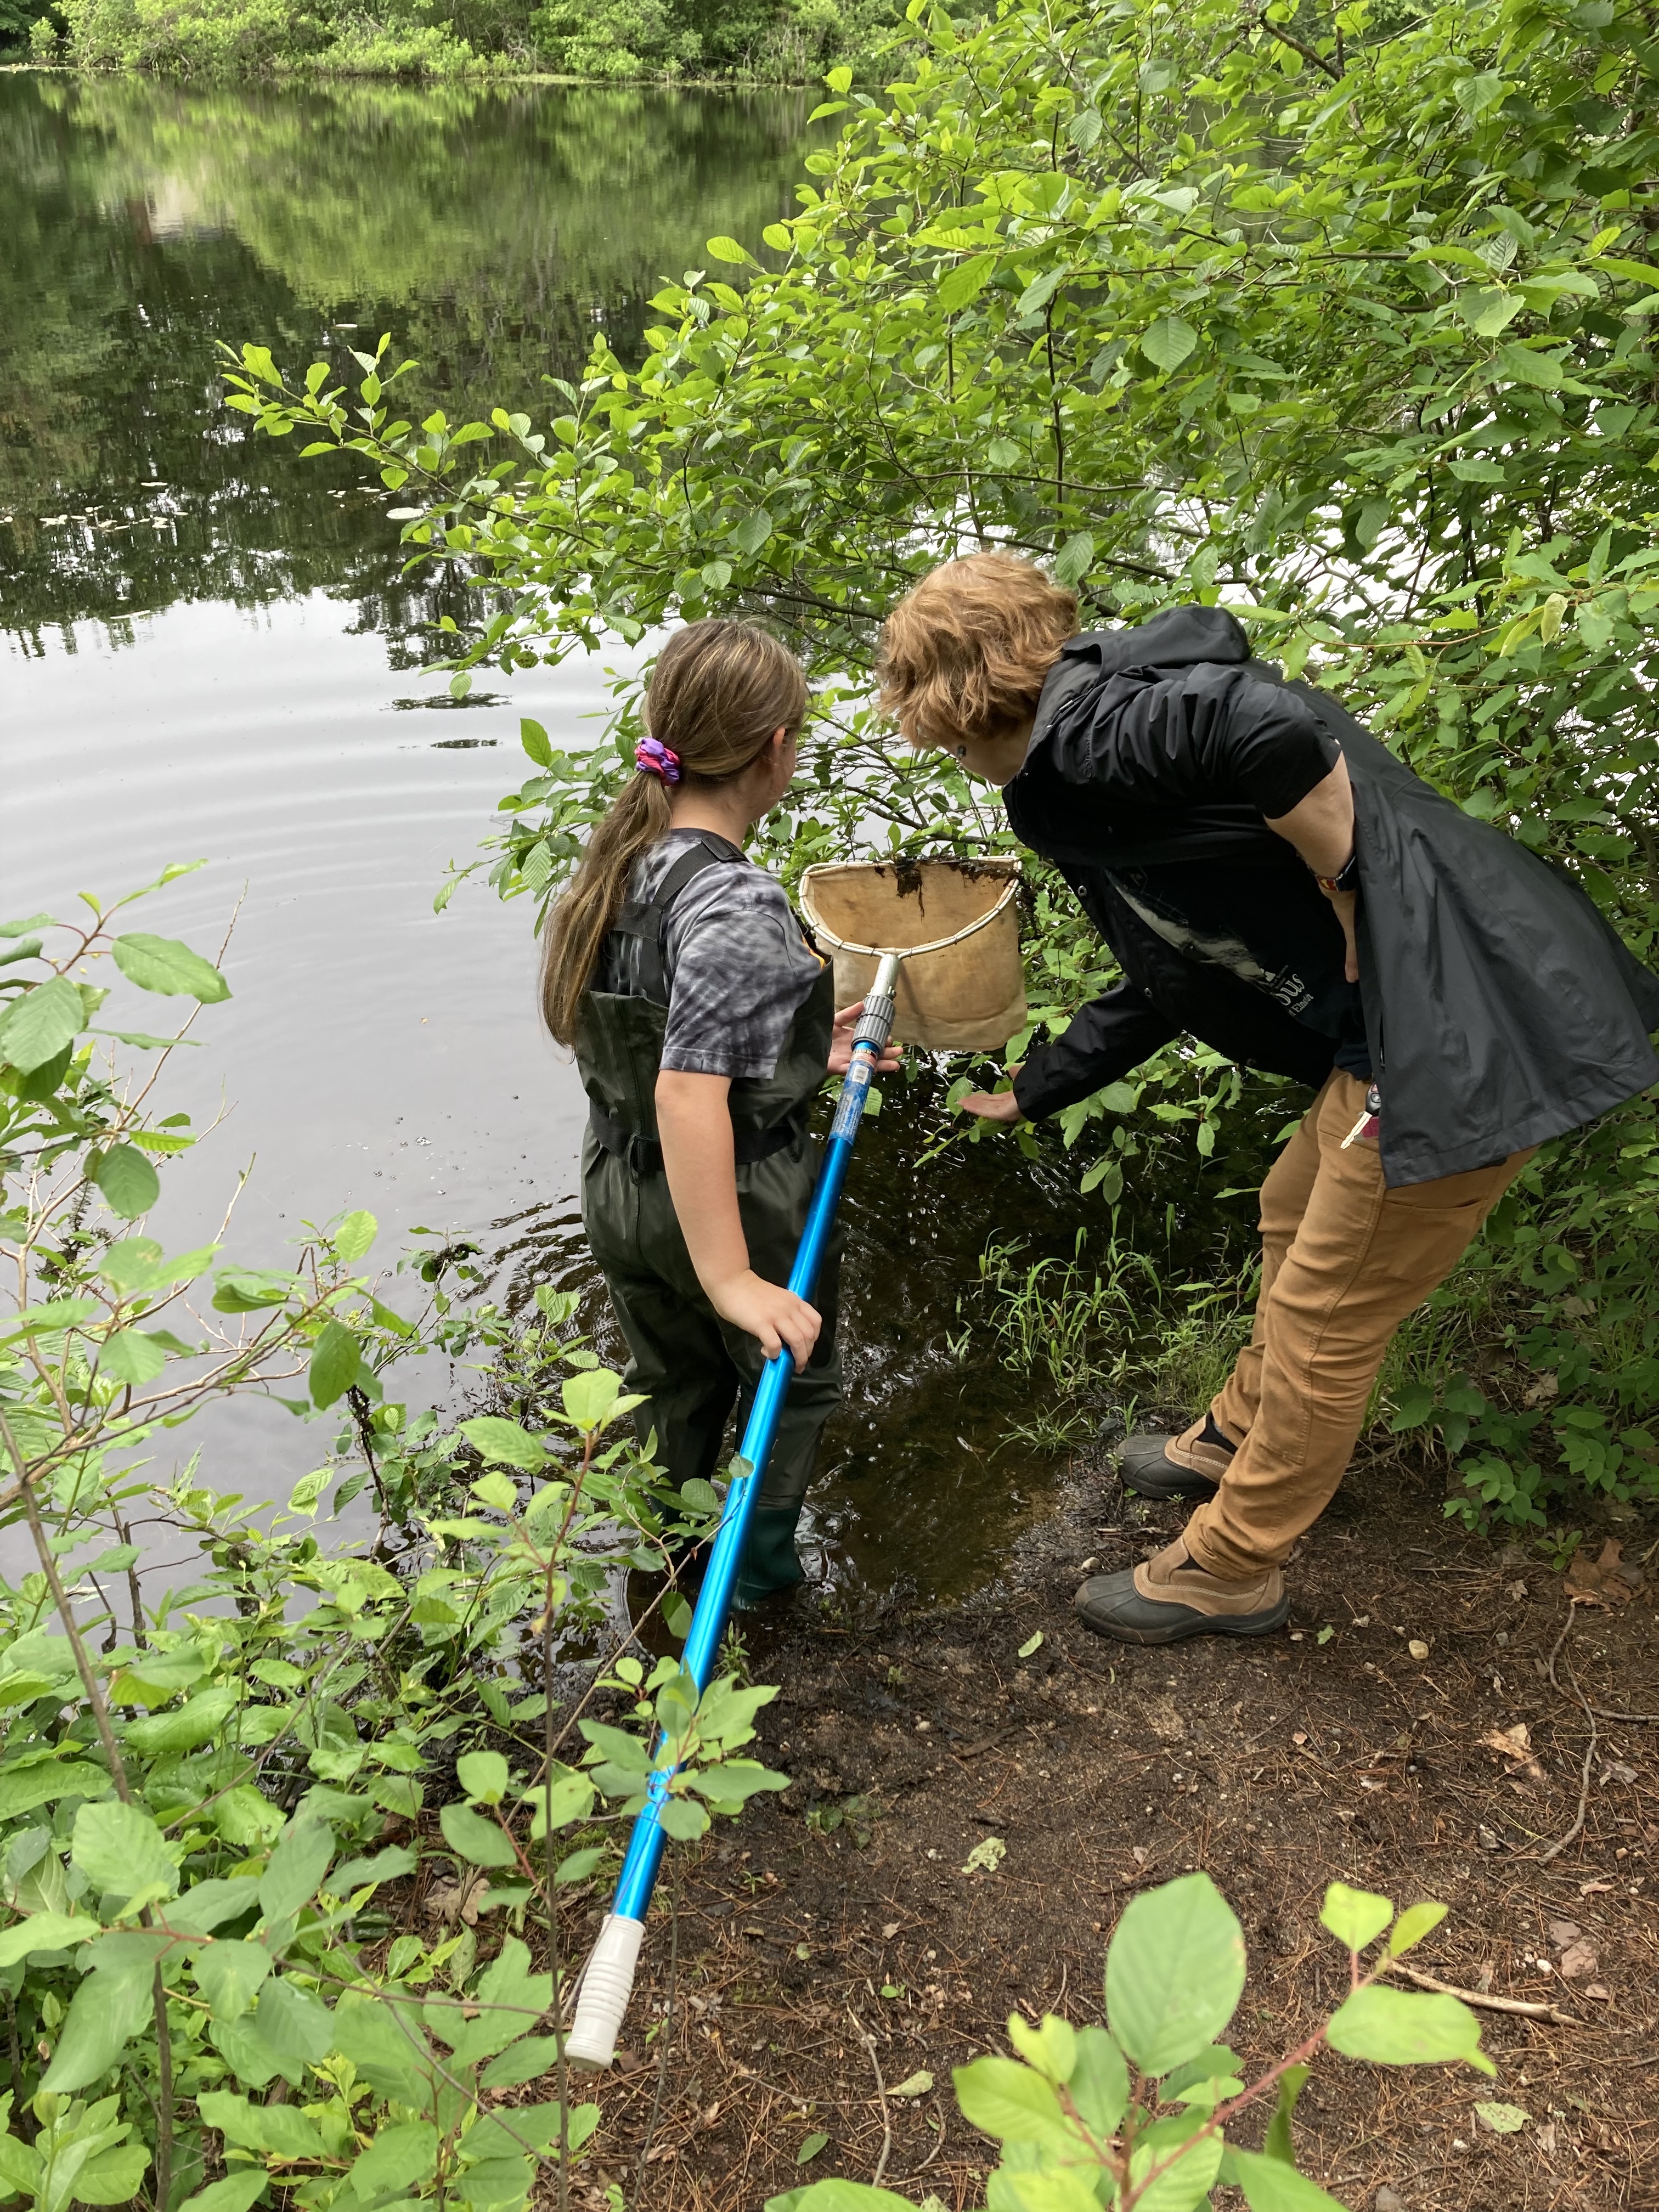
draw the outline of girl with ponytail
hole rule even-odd
[[[809,698],[803,672],[781,643],[751,624],[714,618],[690,624],[669,638],[649,678],[635,772],[593,832],[571,886],[550,916],[542,975],[542,1006],[553,1036],[573,1048],[591,1107],[581,1170],[583,1222],[631,1354],[626,1383],[645,1397],[635,1421],[678,1485],[714,1477],[733,1407],[741,1423],[763,1364],[787,1343],[797,1364],[738,1587],[741,1603],[802,1580],[793,1538],[823,1430],[841,1395],[836,1328],[840,1243],[826,1257],[817,1310],[785,1288],[816,1176],[817,1153],[805,1126],[825,1074],[845,1072],[858,1006],[835,1012],[830,970],[808,947],[781,885],[744,857],[743,839],[787,791]]]

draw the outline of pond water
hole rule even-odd
[[[368,1205],[382,1221],[384,1253],[417,1225],[480,1243],[510,1297],[547,1278],[591,1284],[574,1207],[583,1097],[534,1016],[527,910],[468,887],[437,917],[431,899],[448,860],[471,855],[499,794],[519,781],[518,716],[534,714],[568,746],[605,707],[623,655],[481,686],[462,708],[422,670],[442,589],[405,583],[380,489],[246,432],[220,405],[213,342],[258,339],[291,364],[387,332],[421,363],[417,392],[460,418],[498,403],[541,413],[540,376],[577,372],[594,329],[635,356],[650,293],[720,231],[749,239],[794,205],[810,98],[584,89],[210,90],[20,72],[0,76],[0,182],[9,231],[0,264],[0,663],[6,910],[67,909],[78,890],[118,893],[181,859],[210,863],[152,902],[146,924],[212,949],[235,922],[223,960],[235,997],[204,1015],[169,1103],[220,1125],[169,1178],[156,1226],[172,1243],[213,1231],[240,1170],[253,1164],[228,1243],[240,1258],[274,1258],[303,1221]],[[819,1572],[849,1592],[948,1597],[990,1575],[1052,1484],[1053,1460],[1003,1443],[1024,1391],[979,1337],[960,1358],[958,1303],[993,1233],[1067,1252],[1080,1224],[1104,1242],[1105,1209],[1077,1199],[1074,1175],[1026,1168],[1006,1145],[962,1146],[917,1166],[941,1118],[940,1083],[926,1069],[863,1143],[850,1196],[849,1400],[813,1501]],[[274,1497],[316,1459],[318,1436],[257,1406],[216,1416],[202,1434],[208,1480]]]

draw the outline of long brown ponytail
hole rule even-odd
[[[679,757],[684,785],[722,782],[748,769],[779,727],[795,733],[805,719],[809,697],[804,672],[787,648],[765,631],[746,623],[711,617],[689,624],[672,635],[655,662],[643,705],[649,734]],[[574,878],[548,921],[541,975],[543,1015],[556,1040],[573,1044],[580,1000],[591,981],[604,938],[612,927],[635,860],[671,830],[671,794],[659,777],[641,769],[630,779],[591,834]]]

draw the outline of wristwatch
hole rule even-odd
[[[1357,848],[1340,871],[1335,876],[1316,875],[1316,879],[1321,890],[1328,896],[1356,890],[1359,884]]]

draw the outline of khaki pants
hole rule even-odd
[[[1340,1072],[1328,1081],[1264,1183],[1260,1201],[1264,1269],[1251,1340],[1209,1413],[1237,1449],[1216,1498],[1199,1507],[1186,1528],[1186,1545],[1200,1566],[1223,1579],[1249,1580],[1282,1560],[1334,1495],[1355,1446],[1385,1351],[1398,1326],[1449,1274],[1532,1152],[1520,1152],[1494,1165],[1413,1186],[1386,1188],[1375,1139],[1341,1145],[1364,1110],[1365,1085]]]

